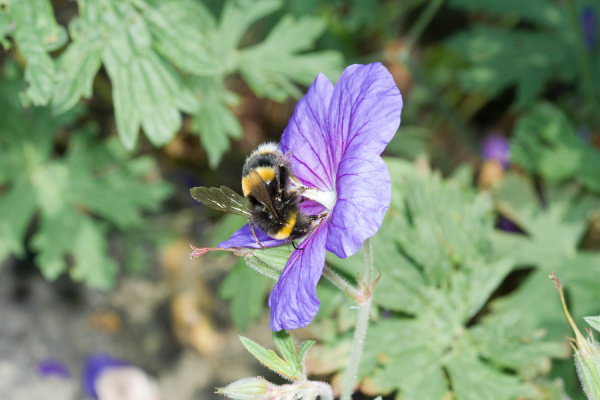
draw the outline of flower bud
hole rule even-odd
[[[224,395],[232,399],[241,400],[246,399],[263,400],[267,400],[271,398],[275,388],[275,386],[261,377],[253,377],[251,378],[247,378],[241,379],[230,384],[223,388],[218,388],[216,393]]]
[[[600,399],[600,346],[593,338],[590,331],[590,336],[583,341],[587,342],[583,345],[577,341],[577,348],[574,355],[577,372],[587,397],[591,400],[596,399]]]

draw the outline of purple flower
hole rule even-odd
[[[302,184],[308,188],[303,195],[308,199],[301,204],[302,211],[309,215],[328,214],[323,220],[317,221],[298,249],[292,253],[269,299],[271,310],[270,328],[275,331],[303,327],[309,324],[318,310],[320,303],[316,293],[316,286],[321,276],[327,249],[343,259],[357,252],[363,242],[377,231],[389,206],[391,195],[390,173],[380,155],[399,127],[402,104],[402,97],[391,75],[381,63],[366,65],[353,65],[346,68],[335,86],[323,75],[319,74],[304,97],[299,101],[280,142],[280,150],[284,153],[290,152],[292,169]],[[223,248],[240,247],[258,248],[247,224],[219,247]],[[268,237],[265,233],[257,231],[258,240],[267,247],[284,243]]]
[[[84,364],[82,375],[82,386],[87,395],[88,395],[94,399],[98,399],[98,394],[96,388],[96,383],[102,373],[109,369],[126,367],[130,365],[130,364],[122,360],[114,358],[108,355],[100,354],[92,354],[87,357]]]
[[[481,144],[481,151],[482,157],[485,161],[489,161],[494,160],[498,162],[505,168],[507,168],[509,163],[510,148],[510,144],[506,137],[493,133],[485,137],[485,138]]]

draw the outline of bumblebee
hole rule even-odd
[[[313,221],[322,217],[321,215],[314,216],[304,214],[300,209],[300,204],[304,200],[301,196],[305,188],[295,176],[287,159],[278,148],[277,143],[264,143],[251,153],[246,160],[242,172],[242,185],[243,197],[231,189],[225,186],[218,188],[196,187],[190,190],[191,195],[202,204],[214,209],[243,216],[248,219],[249,226],[258,244],[264,248],[256,236],[255,227],[257,227],[270,237],[277,240],[293,239],[299,237],[308,232]]]

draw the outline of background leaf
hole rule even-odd
[[[600,151],[587,143],[578,133],[576,129],[561,109],[549,103],[539,103],[529,112],[520,118],[517,124],[511,144],[511,160],[531,173],[541,175],[550,182],[563,182],[568,179],[578,180],[587,188],[600,194]]]
[[[447,47],[464,59],[468,66],[458,73],[461,85],[466,90],[471,91],[476,90],[495,95],[513,85],[516,87],[516,108],[530,105],[541,96],[545,83],[551,79],[572,80],[575,75],[573,64],[565,61],[574,58],[573,50],[568,41],[557,35],[553,37],[547,34],[522,30],[508,30],[488,26],[478,25],[467,31],[461,32],[446,40]],[[528,57],[521,57],[526,53]]]
[[[1,13],[7,25],[14,24],[14,30],[10,31],[20,51],[26,60],[27,65],[25,69],[25,80],[28,86],[24,94],[27,101],[37,105],[44,105],[48,103],[52,95],[53,85],[53,76],[55,72],[55,64],[48,52],[58,49],[66,43],[67,37],[64,28],[57,24],[54,15],[51,5],[47,0],[37,0],[25,1],[11,0],[4,3],[5,5]],[[5,33],[0,30],[0,34],[8,33],[5,28]]]

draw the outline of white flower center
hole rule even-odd
[[[314,188],[307,188],[302,194],[304,197],[317,202],[321,204],[327,208],[327,213],[331,213],[337,201],[337,195],[336,191],[325,191]]]

